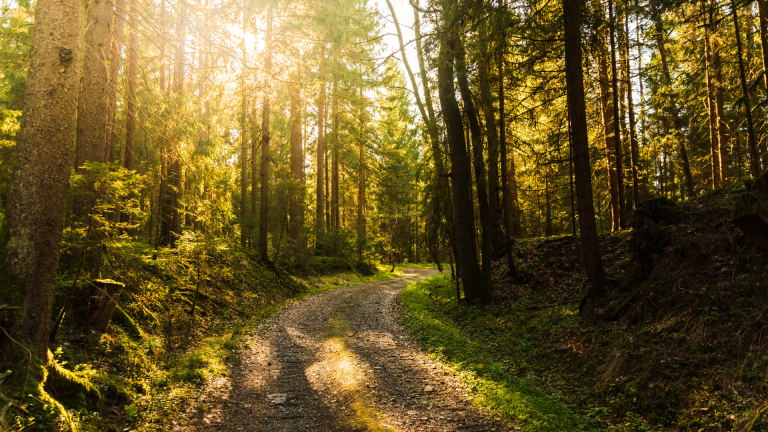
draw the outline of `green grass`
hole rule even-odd
[[[397,264],[395,269],[402,268],[415,268],[436,269],[438,266],[434,263],[407,263],[405,264]],[[446,263],[443,263],[443,269],[450,269],[450,265]],[[391,269],[391,265],[387,266],[387,271]]]
[[[351,271],[338,273],[327,275],[315,276],[300,280],[306,284],[310,289],[303,293],[299,298],[337,288],[384,280],[401,276],[405,273],[401,269],[397,269],[392,274],[388,271],[392,268],[385,265],[376,265],[378,271],[376,274],[367,276]]]
[[[472,334],[449,317],[445,310],[451,308],[453,313],[464,314],[463,319],[490,319],[486,316],[482,316],[472,307],[458,306],[453,296],[455,288],[449,274],[429,278],[424,281],[407,286],[402,293],[403,310],[401,320],[429,353],[444,364],[447,370],[463,379],[472,388],[474,404],[486,407],[510,423],[519,426],[522,430],[539,431],[592,430],[594,424],[586,414],[575,411],[537,387],[535,377],[521,377],[509,371],[508,353],[499,356],[499,340]],[[522,340],[516,341],[505,338],[504,345],[512,344],[523,350],[529,341]]]

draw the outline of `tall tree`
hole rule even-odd
[[[456,74],[465,113],[468,120],[471,137],[472,157],[479,210],[482,236],[481,246],[482,260],[482,270],[487,283],[490,284],[492,256],[492,242],[493,232],[488,197],[488,189],[486,168],[484,159],[483,140],[483,134],[479,121],[479,114],[475,106],[467,75],[466,56],[462,41],[457,37],[455,43],[455,60]]]
[[[569,118],[571,123],[576,188],[579,218],[580,234],[583,258],[586,274],[590,284],[588,296],[594,299],[605,295],[604,274],[596,229],[592,190],[585,97],[583,76],[580,26],[582,21],[579,0],[563,0],[563,10],[565,53],[565,72]]]
[[[600,102],[603,130],[603,136],[607,162],[610,200],[611,223],[612,231],[620,230],[620,208],[618,171],[617,142],[614,130],[613,100],[609,81],[607,52],[604,27],[600,27],[596,33],[597,44],[598,76],[600,96]],[[594,0],[593,5],[595,14],[599,16],[605,16],[600,0]]]
[[[106,141],[108,155],[106,159],[110,162],[116,162],[114,151],[117,134],[117,130],[115,122],[116,118],[117,98],[117,89],[119,74],[121,63],[121,56],[122,42],[124,38],[124,34],[125,14],[126,4],[125,0],[116,0],[114,8],[114,21],[111,31],[109,66],[108,93],[108,111]]]
[[[633,198],[634,209],[637,209],[639,204],[642,200],[642,189],[640,174],[641,171],[639,146],[637,138],[635,113],[633,99],[633,90],[631,73],[632,69],[630,63],[630,47],[629,14],[625,13],[625,34],[626,38],[625,53],[625,74],[627,77],[627,108],[629,116],[630,149],[631,153]]]
[[[136,101],[138,70],[138,25],[136,17],[139,13],[136,0],[130,0],[130,30],[128,56],[127,94],[126,97],[126,126],[125,153],[123,166],[129,170],[134,170],[136,133]]]
[[[302,123],[301,92],[298,83],[291,85],[290,92],[291,99],[290,106],[290,161],[292,184],[290,217],[291,223],[291,238],[297,248],[301,232],[303,220],[302,216],[304,203],[304,192],[302,182],[304,174]]]
[[[490,36],[487,26],[483,24],[480,29],[480,57],[477,63],[478,73],[478,82],[480,90],[480,102],[484,114],[488,147],[487,151],[488,159],[488,191],[490,227],[494,256],[501,256],[505,247],[501,227],[501,205],[499,197],[501,189],[499,175],[499,138],[496,120],[491,95],[491,81],[489,67],[493,59],[488,47]]]
[[[616,20],[613,11],[613,0],[608,0],[609,16],[609,30],[611,61],[611,74],[613,105],[613,124],[618,192],[619,224],[620,228],[626,228],[626,205],[624,175],[623,161],[624,161],[622,144],[620,132],[621,128],[620,123],[621,117],[619,113],[619,96],[618,79],[616,55],[617,48],[616,39]]]
[[[440,29],[440,44],[437,63],[438,92],[446,129],[446,138],[449,144],[452,170],[451,174],[453,198],[454,231],[456,248],[465,295],[467,301],[486,300],[490,297],[489,288],[478,264],[474,225],[473,206],[470,197],[471,181],[470,176],[471,170],[464,137],[464,126],[455,93],[453,60],[456,47],[458,17],[460,16],[457,5],[452,1],[445,4],[443,11],[443,19]]]
[[[269,171],[269,162],[270,155],[269,151],[270,137],[271,132],[270,127],[270,103],[269,84],[267,84],[263,105],[263,111],[261,135],[261,145],[262,149],[261,160],[261,184],[260,229],[259,246],[261,250],[261,258],[263,262],[268,263],[270,262],[268,254],[268,225]],[[265,55],[264,70],[265,74],[268,78],[266,83],[269,83],[269,76],[271,72],[272,52],[271,54],[272,21],[273,17],[272,4],[267,4],[267,26],[265,38]]]
[[[0,247],[7,273],[15,278],[13,289],[21,302],[21,312],[13,330],[33,348],[40,359],[46,359],[62,237],[64,226],[74,139],[77,124],[78,104],[83,58],[83,31],[85,27],[85,3],[78,0],[39,0],[36,4],[35,23],[32,38],[23,111],[14,159],[14,175],[11,183],[3,226],[0,232]]]
[[[319,96],[317,100],[317,138],[316,161],[316,215],[315,219],[316,229],[316,248],[319,248],[319,241],[322,237],[324,233],[324,218],[325,210],[324,206],[325,200],[324,187],[324,175],[323,168],[325,164],[324,131],[325,109],[325,102],[326,96],[324,76],[323,75],[324,71],[325,55],[324,44],[321,40],[320,46],[318,75],[320,82],[320,89]]]
[[[742,92],[742,102],[744,106],[745,114],[747,122],[747,129],[750,160],[750,170],[754,178],[759,177],[761,170],[761,163],[757,147],[757,143],[754,125],[752,117],[752,106],[743,57],[743,53],[742,42],[740,36],[740,28],[735,0],[731,0],[731,13],[734,23],[738,60],[740,81]]]
[[[248,16],[245,6],[243,9],[243,19],[242,54],[241,91],[241,123],[240,138],[241,142],[240,149],[240,183],[241,189],[240,212],[240,244],[242,248],[247,246],[249,236],[248,231],[250,224],[248,212],[248,162],[249,158],[248,153],[247,126],[248,110],[248,94],[246,84],[247,58],[247,50],[246,43]],[[255,187],[252,190],[252,204],[255,203]],[[256,152],[252,150],[251,155],[252,160],[255,162]],[[251,205],[251,212],[255,214],[255,206]],[[256,171],[252,169],[252,176],[256,177]],[[250,221],[255,220],[254,214],[251,214]],[[252,134],[252,140],[256,138]]]

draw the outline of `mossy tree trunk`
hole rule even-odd
[[[33,347],[42,360],[46,358],[59,257],[65,218],[72,152],[77,123],[77,111],[82,65],[82,46],[85,23],[85,2],[81,0],[39,0],[37,4],[24,107],[14,162],[14,171],[3,228],[1,245],[7,272],[16,279],[16,284],[4,283],[2,297],[9,297],[21,304],[22,308],[14,329],[21,338]]]

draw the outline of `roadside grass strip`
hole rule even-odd
[[[505,371],[502,364],[494,361],[492,353],[484,340],[475,340],[445,315],[436,304],[441,300],[455,299],[455,286],[449,275],[439,275],[407,286],[402,290],[401,305],[401,320],[408,330],[415,336],[431,357],[442,363],[445,370],[461,379],[471,391],[473,403],[488,409],[518,430],[539,431],[591,430],[587,420],[550,396],[527,380],[516,377]]]

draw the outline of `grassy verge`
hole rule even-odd
[[[448,370],[463,379],[472,388],[474,404],[486,407],[507,421],[525,430],[537,431],[592,430],[597,428],[597,412],[575,411],[563,402],[568,399],[560,392],[544,392],[540,388],[544,387],[541,378],[524,372],[526,363],[532,360],[527,351],[535,341],[530,338],[521,338],[518,332],[508,334],[494,331],[498,326],[488,326],[490,321],[495,321],[500,317],[481,315],[476,308],[458,305],[454,297],[454,288],[449,275],[441,275],[407,286],[402,293],[402,321],[428,352],[442,362]],[[549,319],[566,319],[575,313],[566,308],[554,313]],[[526,324],[536,325],[535,321]]]

